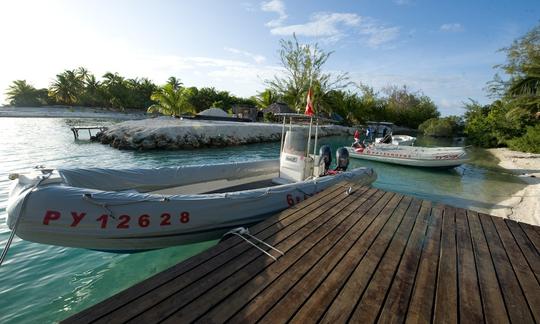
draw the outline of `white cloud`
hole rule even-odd
[[[354,13],[317,13],[312,15],[309,22],[302,24],[275,27],[271,29],[271,33],[275,35],[290,35],[294,33],[298,35],[312,37],[323,37],[327,41],[337,41],[348,35],[356,33],[361,35],[364,39],[369,47],[376,48],[383,44],[391,41],[398,37],[399,33],[399,27],[389,27],[370,17],[363,17]]]
[[[279,17],[266,23],[266,26],[270,27],[274,27],[281,26],[284,20],[288,17],[285,11],[285,6],[283,1],[281,0],[270,0],[272,1],[263,2],[261,5],[261,10],[268,12],[272,12],[277,13]]]
[[[464,31],[464,27],[459,23],[447,23],[440,26],[440,30],[444,32],[460,32]]]
[[[225,50],[232,53],[241,55],[249,58],[259,64],[260,64],[267,60],[266,59],[264,56],[256,54],[246,51],[234,48],[226,47],[223,49]]]
[[[271,29],[271,33],[275,35],[291,35],[295,33],[302,36],[319,37],[326,37],[339,38],[343,33],[343,27],[348,27],[357,26],[360,22],[360,16],[348,13],[317,13],[312,16],[308,23],[276,27]]]
[[[390,42],[398,37],[400,28],[398,27],[388,27],[379,23],[375,20],[371,18],[364,18],[363,22],[360,26],[359,33],[367,36],[367,40],[368,46],[374,48],[378,47],[383,44]]]

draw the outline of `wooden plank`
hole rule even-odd
[[[504,219],[499,217],[491,217],[491,218],[508,257],[531,311],[536,322],[540,322],[540,286],[533,272],[509,229],[504,221]]]
[[[162,301],[131,320],[135,322],[154,322],[167,318],[166,322],[188,322],[203,314],[215,303],[234,291],[237,286],[243,284],[266,267],[273,264],[272,260],[257,250],[252,248],[252,253],[247,252],[213,272],[198,280],[187,280],[191,285],[181,290],[177,290]],[[286,260],[299,257],[298,254],[303,254],[302,249],[308,249],[320,239],[341,219],[337,216],[330,219],[319,211],[324,209],[322,207],[317,211],[318,217],[314,218],[285,239],[277,241],[273,240],[265,240],[270,244],[287,254],[287,258],[283,257],[283,262],[275,262],[279,266],[284,265]],[[328,209],[330,214],[335,214],[357,200],[362,191],[358,191],[341,200],[336,199],[337,204]],[[317,241],[302,240],[313,232]],[[300,242],[300,248],[287,252],[296,246]],[[278,234],[288,230],[288,228],[283,228]],[[324,226],[328,220],[332,226]],[[211,289],[211,293],[203,293]],[[195,299],[202,295],[203,299]]]
[[[508,313],[511,321],[517,323],[532,323],[533,319],[517,278],[515,274],[493,223],[492,217],[484,214],[479,214],[480,219],[488,245],[497,275]]]
[[[307,300],[294,316],[290,322],[296,323],[315,322],[321,317],[347,279],[354,270],[356,266],[371,246],[383,228],[396,227],[400,223],[395,221],[399,217],[390,217],[398,205],[400,210],[408,206],[410,199],[403,201],[403,195],[396,194],[384,208],[379,215],[357,241],[333,270]],[[385,226],[391,218],[390,226]]]
[[[385,196],[373,207],[368,212],[363,218],[358,221],[353,229],[341,238],[339,242],[297,283],[278,303],[275,303],[274,307],[262,318],[261,322],[267,322],[276,323],[288,321],[303,303],[326,278],[328,274],[332,273],[335,266],[340,263],[343,257],[360,239],[364,239],[364,232],[371,226],[377,226],[373,223],[377,221],[381,222],[389,215],[383,215],[381,212],[393,195],[385,192]],[[262,310],[256,307],[247,307],[243,309],[232,318],[232,322],[239,321],[245,319],[252,319],[257,320],[260,314],[267,310],[265,306]],[[288,278],[284,277],[282,281],[287,281]]]
[[[408,307],[407,314],[406,323],[427,323],[432,321],[432,314],[433,304],[435,297],[435,292],[437,276],[437,271],[439,260],[439,255],[442,225],[442,219],[443,207],[439,205],[431,209],[431,220],[427,232],[426,238],[422,248],[420,261],[410,302]]]
[[[412,233],[416,233],[412,240],[419,241],[424,229],[424,220],[417,217],[419,213],[421,205],[421,200],[415,198],[409,207],[399,228],[373,274],[366,288],[364,293],[351,316],[349,321],[353,323],[371,323],[376,321],[380,310],[384,304],[388,291],[391,285],[406,247],[411,241]],[[420,252],[416,249],[415,253]],[[415,244],[415,241],[410,244]]]
[[[469,210],[467,213],[467,217],[472,240],[473,251],[475,259],[476,268],[478,275],[478,281],[481,297],[484,319],[488,323],[506,323],[510,322],[507,312],[502,293],[486,239],[480,220],[477,213]]]
[[[366,251],[365,255],[357,265],[353,266],[354,270],[350,276],[344,280],[338,294],[331,304],[321,320],[324,322],[343,322],[347,321],[362,293],[366,287],[372,274],[378,265],[384,253],[390,244],[394,235],[399,229],[401,224],[408,225],[407,221],[402,222],[406,212],[410,205],[411,197],[404,197],[402,201],[394,211],[390,219],[373,243],[373,245]]]
[[[171,281],[203,264],[211,262],[215,265],[229,261],[236,255],[242,253],[250,247],[243,244],[243,239],[232,237],[202,253],[192,257],[125,290],[115,295],[111,299],[107,299],[67,319],[66,321],[81,322],[90,322],[102,318],[106,321],[109,314],[115,311],[124,314],[127,320],[134,313],[143,312],[153,300],[146,299],[151,297],[146,294],[154,293],[164,286],[172,286]],[[343,194],[344,188],[350,184],[340,183],[327,189],[323,192],[293,207],[250,228],[250,232],[264,240],[278,232],[279,228],[274,225],[278,224],[285,226],[303,219],[307,215],[311,215],[322,206],[331,203],[335,197]],[[120,308],[126,306],[125,310]],[[116,316],[112,313],[111,317]]]
[[[418,215],[416,223],[398,268],[380,315],[377,321],[383,323],[403,323],[407,314],[407,310],[412,292],[422,252],[422,246],[425,241],[427,229],[431,219],[431,203],[427,201],[422,201],[422,205]]]
[[[537,252],[540,253],[540,234],[536,228],[538,228],[531,225],[524,223],[519,223],[520,226],[526,234],[534,246]]]
[[[455,224],[455,208],[447,206],[445,206],[443,214],[443,221],[440,252],[440,260],[438,269],[433,321],[437,323],[458,323],[458,302],[457,279],[457,261],[456,242],[455,235],[456,231]]]
[[[534,246],[517,222],[508,219],[504,219],[511,232],[514,237],[532,270],[538,282],[540,282],[540,253],[536,250]]]
[[[237,290],[209,312],[196,320],[202,322],[222,322],[235,315],[230,321],[235,322],[241,321],[248,322],[255,322],[286,293],[290,286],[299,279],[322,257],[331,249],[333,254],[335,250],[334,244],[341,238],[377,203],[385,193],[372,189],[372,196],[364,195],[354,203],[338,214],[343,214],[344,220],[339,224],[325,237],[316,244],[285,271],[278,271],[268,268],[261,274]],[[282,257],[280,266],[286,265],[286,261]],[[338,215],[329,215],[327,216],[336,219]],[[313,237],[308,237],[303,240],[313,240]],[[278,275],[277,279],[271,281]]]
[[[190,302],[190,304],[174,313],[175,314],[164,322],[191,322],[215,305],[226,298],[225,303],[227,308],[229,308],[229,294],[233,293],[242,287],[246,289],[248,293],[252,292],[256,295],[261,290],[268,285],[277,277],[286,271],[308,251],[318,244],[324,245],[324,249],[331,247],[331,242],[336,239],[332,234],[334,229],[342,223],[355,209],[363,204],[366,200],[354,194],[343,199],[331,212],[319,217],[322,224],[318,229],[307,236],[302,236],[295,246],[290,245],[287,241],[277,247],[281,250],[286,253],[278,262],[271,263],[267,268],[260,269],[250,264],[240,272],[236,273],[211,289],[214,293],[204,295]],[[263,270],[258,277],[254,277],[260,270]],[[249,300],[243,300],[243,304],[247,303]],[[369,190],[373,194],[376,190]]]
[[[484,319],[482,305],[474,255],[470,231],[465,209],[457,209],[455,218],[456,224],[457,260],[458,285],[459,297],[459,314],[460,322],[464,323],[468,322],[475,323],[481,323]]]

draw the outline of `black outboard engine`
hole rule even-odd
[[[347,149],[343,147],[339,148],[336,152],[336,160],[337,166],[334,171],[346,171],[348,167],[349,163],[349,154]]]
[[[379,142],[381,143],[386,144],[392,144],[392,135],[391,133],[386,135],[385,135],[383,139]]]
[[[332,160],[332,155],[330,146],[326,145],[322,145],[320,148],[319,153],[320,158],[324,163],[324,174],[326,174],[330,167]]]

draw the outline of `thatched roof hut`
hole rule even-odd
[[[265,114],[270,113],[274,114],[279,113],[292,113],[296,112],[287,105],[287,104],[281,102],[277,102],[270,105],[266,108],[261,111]]]
[[[228,113],[223,110],[219,108],[209,108],[197,114],[198,115],[203,116],[222,117],[228,117]]]

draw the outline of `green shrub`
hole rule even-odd
[[[522,136],[508,141],[509,148],[513,150],[520,151],[535,153],[540,153],[540,124],[535,124],[537,125],[528,127],[526,133]]]
[[[419,131],[426,135],[436,137],[451,137],[458,134],[462,129],[462,123],[459,117],[453,116],[442,118],[432,118],[427,120],[421,124],[418,128]]]

